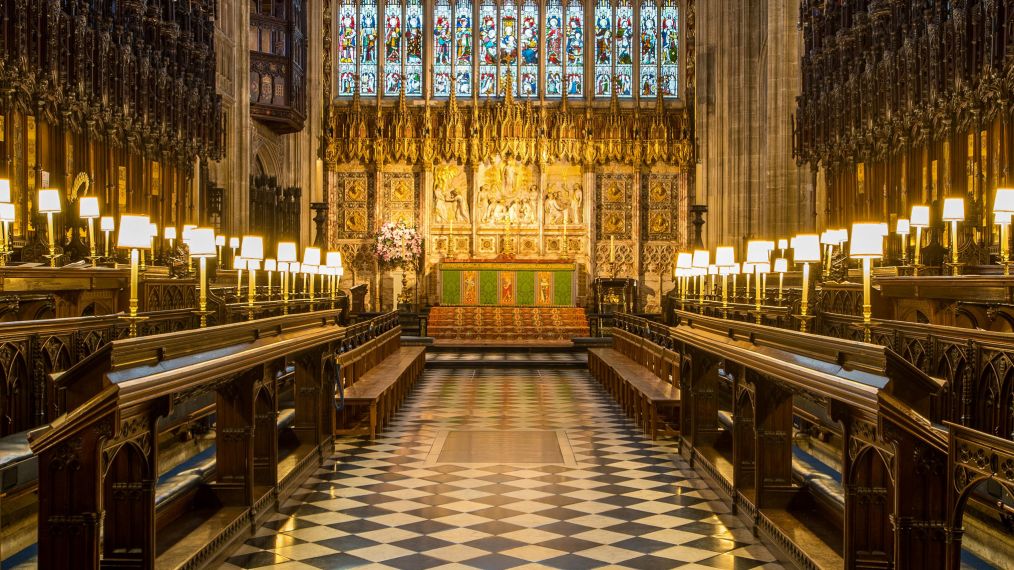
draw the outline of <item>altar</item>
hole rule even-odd
[[[480,305],[493,306],[540,307],[574,307],[577,296],[577,266],[574,262],[545,260],[445,260],[439,264],[440,298],[442,305],[476,306]]]

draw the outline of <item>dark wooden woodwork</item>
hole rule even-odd
[[[250,111],[253,118],[265,124],[279,135],[302,131],[307,115],[306,75],[307,55],[307,28],[305,3],[297,1],[267,0],[255,0],[250,3]]]
[[[689,418],[681,435],[683,455],[718,484],[741,514],[748,516],[756,528],[799,565],[844,565],[849,568],[930,567],[943,558],[948,543],[942,513],[949,475],[943,467],[947,454],[934,401],[945,386],[884,347],[676,311],[677,326],[672,327],[626,315],[617,316],[617,330],[639,336],[663,349],[673,349],[686,364],[679,378]],[[825,523],[825,531],[812,530],[805,507],[819,501],[817,490],[793,478],[792,440],[794,399],[800,395],[823,406],[825,415],[840,423],[846,446],[841,467],[841,488],[845,490],[844,525],[837,540],[826,535],[835,524]],[[731,439],[725,440],[719,420],[720,396],[726,385],[732,387],[732,398]]]
[[[300,220],[300,203],[301,189],[297,187],[283,188],[274,177],[262,176],[252,176],[250,182],[250,228],[252,232],[265,237],[264,250],[268,257],[272,257],[271,252],[277,251],[277,243],[281,241],[293,241],[299,244]]]
[[[391,314],[349,327],[339,326],[340,310],[269,318],[205,329],[113,341],[62,374],[57,383],[66,396],[67,412],[30,438],[40,463],[39,568],[90,567],[148,567],[204,564],[255,525],[329,455],[334,414],[333,379],[322,374],[344,351],[380,346],[370,341],[398,330],[396,315]],[[159,472],[156,439],[158,419],[173,415],[173,409],[214,393],[217,429],[213,480],[161,507],[175,517],[189,510],[178,505],[200,499],[204,524],[170,544],[157,543],[158,533],[172,531],[164,518],[156,525],[155,474]],[[283,474],[278,465],[278,394],[290,362],[296,362],[296,430],[303,443]]]

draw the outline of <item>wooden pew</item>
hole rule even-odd
[[[62,374],[57,385],[68,411],[29,439],[39,464],[39,568],[97,568],[101,565],[138,568],[202,566],[214,562],[229,546],[252,530],[333,451],[332,435],[334,382],[337,358],[354,342],[360,346],[397,328],[396,314],[389,314],[350,328],[338,325],[340,310],[269,318],[200,330],[113,341]],[[161,425],[174,425],[178,414],[193,414],[189,404],[206,397],[214,402],[215,445],[159,479],[158,433]],[[282,430],[298,440],[283,460],[278,445]],[[292,412],[278,406],[285,393],[291,393]]]
[[[612,329],[614,348],[588,348],[588,363],[591,374],[598,379],[619,404],[652,439],[657,439],[660,429],[668,435],[678,434],[678,416],[681,398],[678,383],[678,358],[676,354],[646,342],[632,334],[618,329]]]
[[[336,403],[342,410],[334,430],[335,435],[365,434],[374,439],[378,430],[388,423],[411,388],[420,375],[425,365],[425,348],[416,346],[410,347],[400,347],[401,328],[398,327],[338,357],[341,372],[338,379],[342,389],[336,396]],[[362,408],[367,408],[366,416],[359,422],[353,412]]]

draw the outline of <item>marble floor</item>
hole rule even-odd
[[[225,568],[255,568],[274,565],[280,568],[547,568],[574,569],[609,568],[781,568],[770,553],[676,454],[674,442],[646,440],[584,370],[492,369],[428,369],[391,427],[374,441],[340,439],[335,460],[320,470],[259,531],[228,558]]]

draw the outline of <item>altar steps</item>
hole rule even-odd
[[[492,306],[437,306],[430,310],[427,329],[428,334],[441,344],[451,341],[457,344],[502,344],[506,345],[529,344],[568,344],[571,339],[590,336],[589,326],[583,307],[514,307]]]

